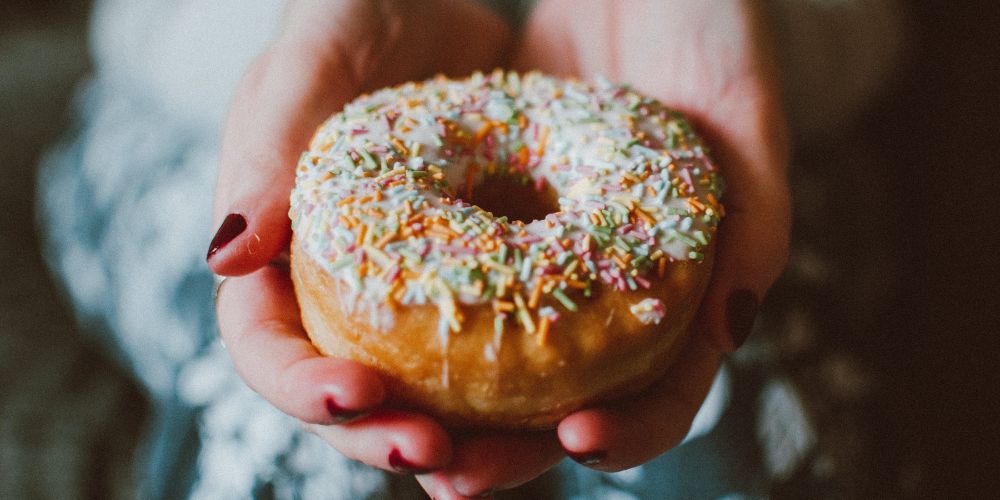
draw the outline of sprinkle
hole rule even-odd
[[[694,198],[688,198],[687,201],[688,203],[696,213],[700,213],[705,211],[706,206]]]
[[[523,167],[527,166],[529,162],[530,150],[526,146],[522,146],[518,152],[518,160],[519,164]]]
[[[533,289],[528,302],[528,307],[533,309],[538,307],[539,302],[541,295],[544,281],[542,279],[538,279]]]
[[[364,249],[367,255],[368,255],[381,267],[386,269],[394,265],[395,261],[382,251],[376,248],[369,246],[365,246]]]
[[[514,303],[497,299],[493,301],[493,307],[494,311],[498,313],[503,312],[513,312],[515,309],[515,305]]]
[[[621,258],[617,255],[613,255],[612,258],[619,267],[623,270],[627,269],[628,266],[626,262]]]
[[[348,266],[354,263],[354,258],[350,255],[346,255],[338,258],[329,268],[329,272],[335,272]]]
[[[542,346],[546,345],[551,322],[550,318],[547,316],[542,316],[539,323],[537,335],[537,345]]]
[[[366,164],[371,171],[375,169],[379,166],[366,148],[362,147],[358,151],[363,158]]]
[[[403,156],[410,156],[410,152],[408,149],[398,137],[390,137],[390,141]]]
[[[487,121],[479,128],[475,135],[474,141],[477,145],[482,142],[494,127],[493,122]]]
[[[630,306],[630,312],[642,323],[647,325],[652,324],[659,324],[667,313],[663,302],[658,299],[651,298],[647,298],[634,305]]]
[[[374,246],[378,248],[382,248],[395,239],[398,234],[398,231],[392,231],[390,232],[386,232],[378,241]]]
[[[570,263],[564,270],[562,274],[566,277],[570,276],[575,271],[579,264],[579,260],[574,259]],[[567,254],[572,255],[568,251]]]
[[[549,127],[545,125],[542,129],[541,134],[539,138],[539,143],[537,153],[538,158],[544,156],[546,150],[546,146],[550,131]]]
[[[520,292],[514,292],[514,301],[517,308],[517,315],[522,324],[529,333],[534,333],[536,329],[535,325],[528,311]]]
[[[362,245],[367,234],[367,226],[363,223],[358,226],[359,228],[356,237],[355,243],[358,247]]]
[[[695,240],[702,245],[707,245],[709,241],[704,232],[700,230],[695,230],[692,234]]]
[[[640,208],[636,207],[634,211],[637,216],[645,222],[651,227],[656,225],[657,220]]]
[[[530,278],[532,274],[532,257],[524,258],[520,273],[519,278],[522,282],[527,282]]]
[[[577,305],[566,295],[559,289],[554,289],[552,294],[566,309],[572,312],[576,312],[578,309]]]
[[[502,264],[496,262],[491,259],[485,255],[481,255],[481,257],[479,260],[484,266],[492,268],[497,270],[504,274],[509,275],[516,274],[516,270],[512,267]]]

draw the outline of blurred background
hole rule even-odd
[[[28,0],[6,0],[0,4],[0,178],[0,267],[3,271],[0,283],[0,498],[128,498],[131,491],[131,456],[145,414],[144,399],[135,386],[96,346],[78,333],[73,320],[44,266],[37,237],[35,219],[35,175],[43,151],[65,133],[70,123],[70,106],[74,90],[89,69],[86,26],[90,1]]]
[[[776,498],[922,498],[997,497],[1000,462],[996,446],[1000,381],[1000,279],[1000,6],[989,0],[961,2],[905,2],[909,20],[905,59],[886,89],[851,123],[830,136],[798,144],[794,156],[793,184],[797,208],[793,264],[815,282],[838,279],[828,268],[856,270],[849,278],[803,296],[796,287],[780,282],[765,308],[778,309],[809,305],[811,328],[778,327],[793,338],[776,339],[783,350],[801,348],[802,355],[777,356],[783,370],[794,374],[820,428],[825,451],[841,455],[848,481],[821,493],[791,480],[773,493]],[[131,498],[134,493],[130,461],[147,412],[142,392],[90,341],[79,334],[43,263],[35,227],[35,176],[42,152],[68,130],[73,91],[90,70],[86,40],[90,2],[82,0],[3,0],[0,11],[0,266],[0,498]],[[833,220],[834,225],[813,226],[812,220]],[[834,353],[821,359],[807,354],[815,352]],[[814,254],[829,256],[827,261],[813,262]]]

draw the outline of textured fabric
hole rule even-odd
[[[363,498],[413,495],[412,484],[347,460],[255,395],[240,381],[216,338],[211,296],[211,276],[204,262],[204,246],[210,237],[210,204],[218,144],[217,132],[229,98],[247,64],[273,34],[281,3],[276,1],[250,5],[240,0],[163,2],[150,0],[105,0],[97,4],[92,30],[97,75],[83,87],[77,106],[78,123],[69,140],[50,154],[42,173],[40,201],[50,263],[62,279],[80,321],[139,381],[151,401],[151,421],[140,451],[139,490],[142,498]],[[608,476],[566,462],[546,478],[555,485],[548,492],[571,498],[683,498],[763,495],[770,480],[783,481],[802,470],[801,463],[816,456],[815,424],[796,387],[772,364],[774,348],[756,346],[741,352],[717,393],[733,395],[712,398],[694,435],[680,448],[636,469]],[[792,286],[809,291],[845,271],[807,247],[794,254]],[[782,335],[791,329],[815,336],[815,328],[777,314],[764,321]],[[810,310],[794,311],[809,323]],[[836,373],[851,373],[849,362]]]

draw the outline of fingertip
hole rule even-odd
[[[229,214],[218,230],[210,245],[206,260],[209,267],[215,274],[222,276],[240,276],[249,274],[269,264],[288,247],[291,237],[290,227],[275,225],[265,231],[250,217],[242,216],[248,225],[239,233],[223,243],[218,236],[229,230],[225,225],[237,214]]]
[[[403,474],[425,474],[442,469],[450,464],[453,454],[451,438],[442,426],[427,416],[412,413],[396,411],[385,411],[365,419],[363,424],[374,427],[381,426],[394,429],[389,438],[390,449],[386,459],[390,469]]]
[[[465,496],[457,492],[443,473],[438,472],[416,476],[418,482],[432,500],[464,500],[471,497]]]
[[[576,454],[586,453],[602,448],[602,444],[606,437],[607,431],[602,424],[604,420],[600,410],[581,410],[568,416],[561,421],[557,429],[557,434],[563,448],[567,453]]]
[[[696,325],[700,333],[707,336],[716,349],[722,352],[733,352],[743,344],[752,332],[756,317],[763,300],[772,285],[782,274],[788,259],[788,228],[780,214],[785,212],[780,209],[771,210],[774,214],[770,216],[764,216],[757,212],[750,212],[737,205],[721,224],[717,236],[716,254],[711,281],[699,312]]]
[[[374,371],[355,362],[341,359],[320,356],[313,358],[305,359],[288,368],[282,377],[283,401],[300,401],[295,407],[300,408],[294,416],[309,423],[328,425],[333,424],[344,424],[358,419],[367,414],[383,402],[385,391],[381,380]]]
[[[558,428],[558,434],[560,442],[567,456],[578,463],[587,467],[603,470],[608,470],[609,460],[609,450],[613,449],[616,441],[615,420],[608,410],[593,409],[580,411],[569,416],[561,422]]]
[[[456,442],[453,460],[445,472],[448,480],[455,491],[465,496],[476,497],[498,490],[514,488],[537,477],[557,463],[563,456],[563,452],[555,432],[549,431],[518,433],[490,433],[465,435]]]
[[[338,406],[354,409],[365,409],[372,408],[382,403],[385,397],[385,388],[380,377],[372,369],[352,361],[336,360],[329,368],[337,370],[335,383],[326,384],[324,388],[328,395],[332,397]]]

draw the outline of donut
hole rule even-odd
[[[441,77],[380,90],[358,98],[321,125],[298,163],[290,211],[292,225],[291,272],[305,330],[322,354],[360,361],[383,374],[393,404],[426,412],[453,426],[516,429],[548,429],[573,410],[639,391],[663,375],[684,343],[711,273],[714,234],[724,211],[719,202],[723,180],[684,116],[627,86],[559,79],[537,73],[497,72],[458,79]]]

